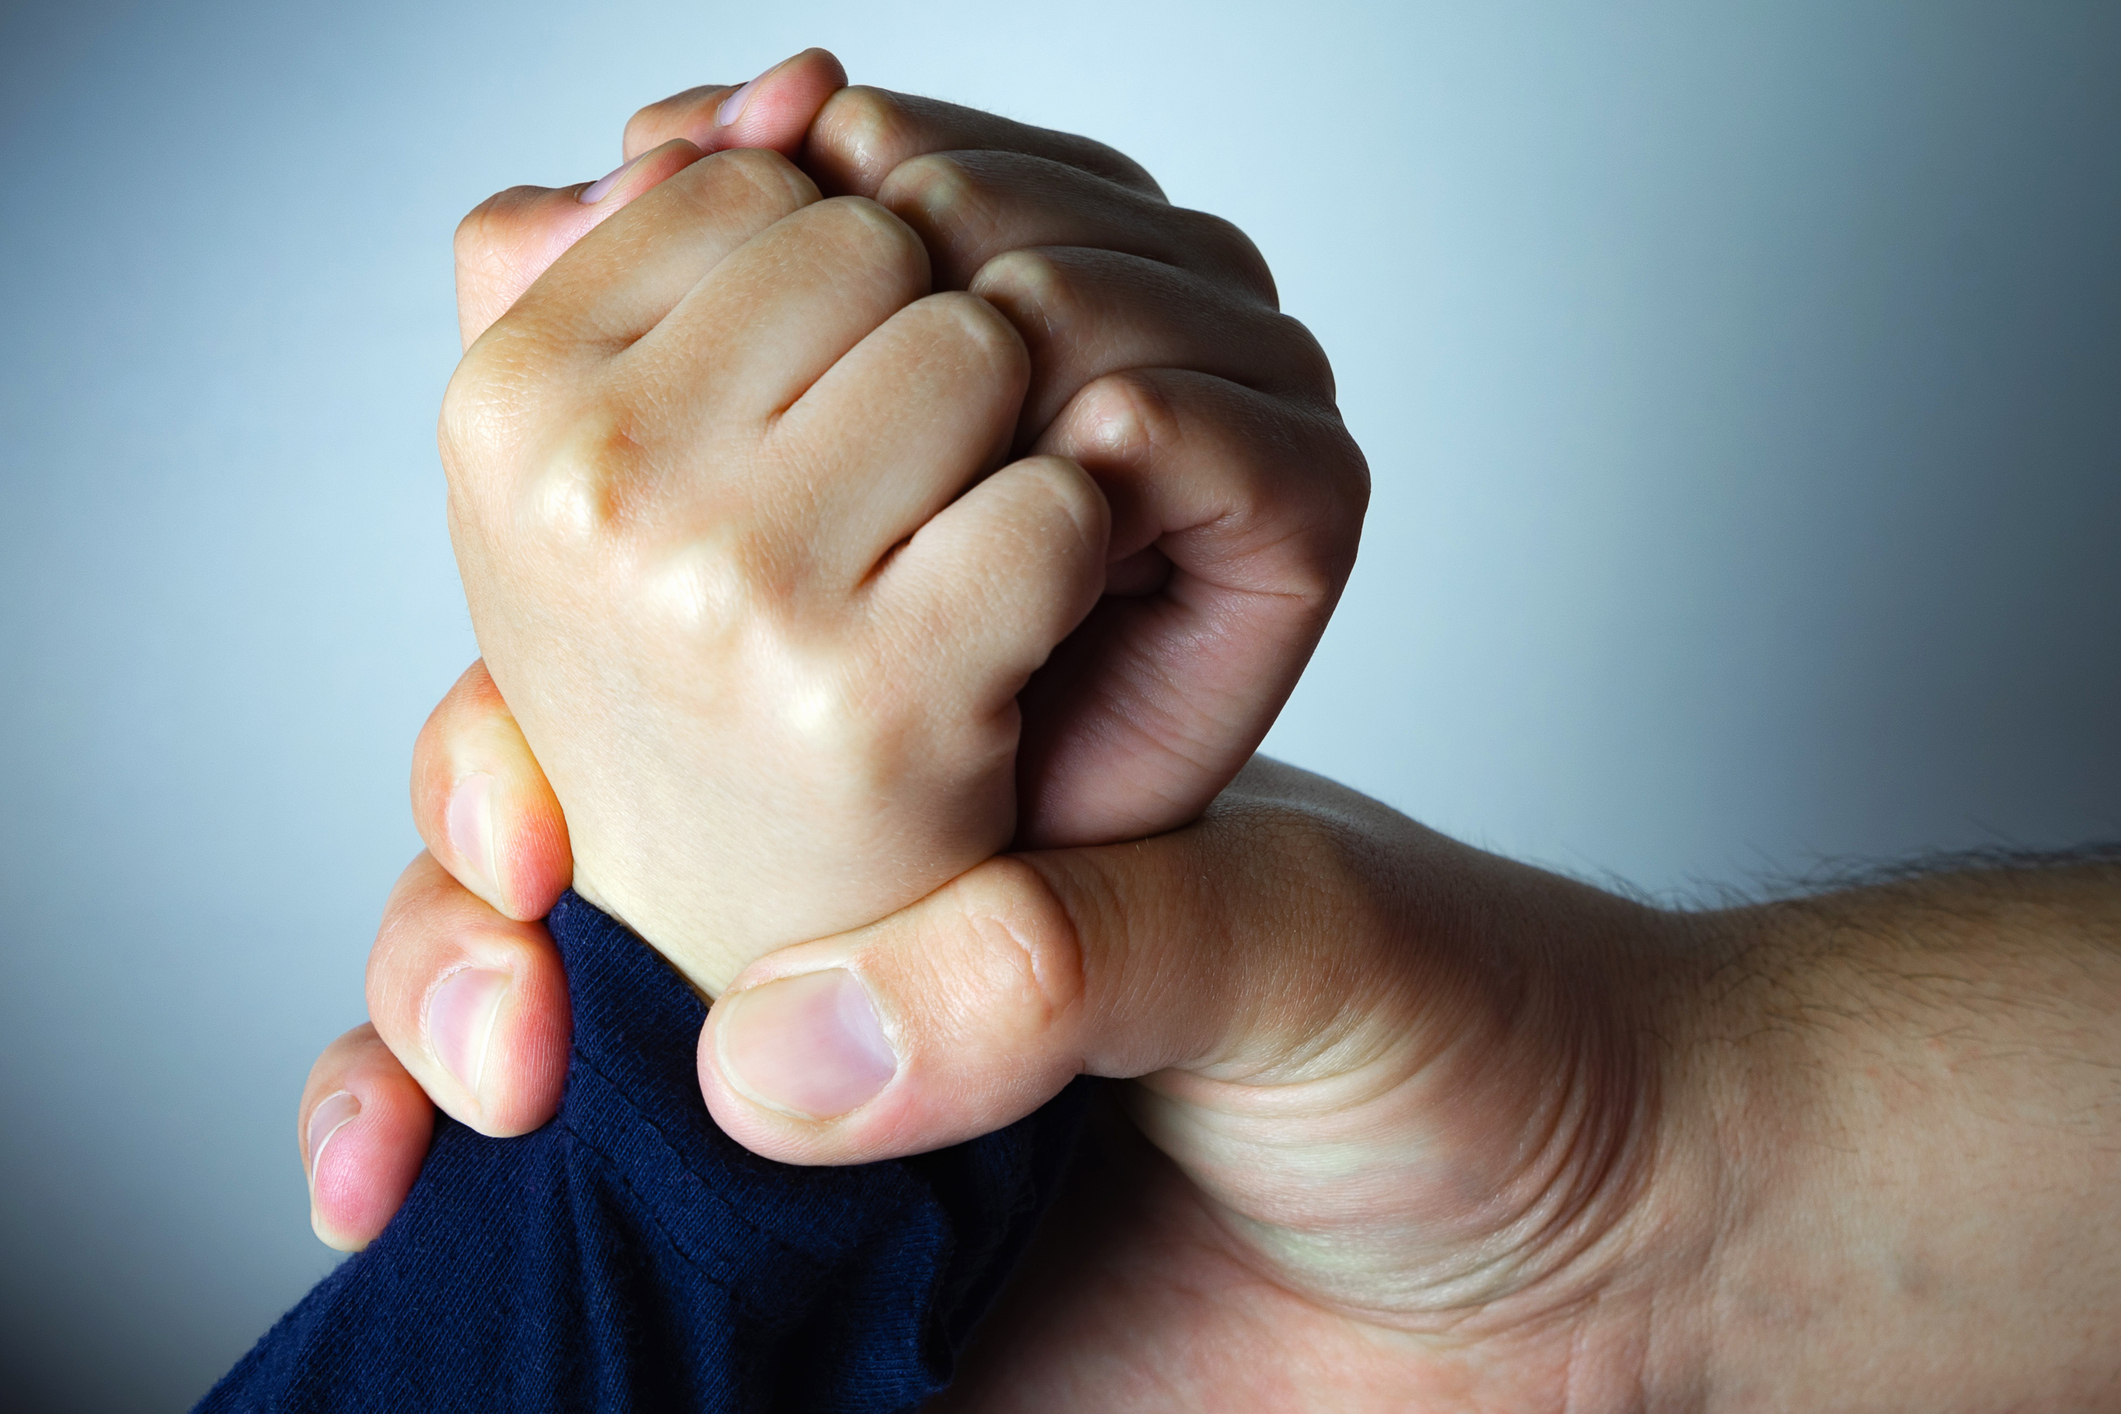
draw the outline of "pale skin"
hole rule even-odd
[[[1196,823],[1131,844],[1042,849],[985,862],[880,922],[771,951],[734,974],[701,1039],[702,1092],[723,1128],[761,1154],[824,1164],[918,1152],[1019,1117],[1080,1072],[1128,1078],[1106,1163],[1072,1191],[943,1403],[966,1409],[2097,1409],[2121,1406],[2121,904],[2121,871],[2111,864],[1962,871],[1795,902],[1706,913],[1658,910],[1466,848],[1329,782],[1262,761],[1243,773]],[[394,894],[370,972],[377,1030],[344,1037],[313,1072],[303,1116],[342,1090],[362,1100],[313,1179],[319,1231],[354,1246],[382,1227],[424,1152],[429,1090],[487,1133],[522,1132],[553,1111],[566,1032],[564,985],[548,942],[453,880],[448,789],[416,790],[416,815],[438,858],[418,861]],[[872,1099],[822,1118],[759,1102],[733,1072],[749,1062],[730,1001],[788,979],[840,970],[859,978],[885,1022],[892,1074]],[[422,733],[423,762],[476,762],[493,780],[488,826],[504,904],[550,898],[570,877],[568,829],[501,697],[475,672]],[[423,998],[471,953],[513,980],[475,1096],[431,1065]]]

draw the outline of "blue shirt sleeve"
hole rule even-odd
[[[310,1291],[199,1404],[199,1411],[567,1410],[892,1411],[913,1408],[948,1383],[956,1354],[1016,1262],[1061,1178],[1082,1119],[1086,1080],[1022,1122],[976,1141],[915,1158],[847,1168],[787,1167],[750,1154],[716,1128],[698,1093],[693,1050],[705,1007],[660,958],[620,925],[570,892],[547,921],[569,971],[574,1043],[559,1117],[530,1136],[492,1141],[445,1118],[410,1197],[381,1237]]]

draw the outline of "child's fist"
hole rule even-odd
[[[907,225],[866,199],[819,200],[811,182],[781,156],[753,149],[694,160],[574,245],[472,348],[451,384],[441,425],[454,539],[484,657],[565,811],[579,890],[636,928],[709,992],[769,948],[862,924],[915,900],[1006,845],[1013,830],[1018,691],[1095,602],[1105,580],[1106,503],[1073,462],[1040,456],[987,475],[1008,450],[1030,374],[1023,342],[991,305],[966,293],[929,294],[928,256]]]

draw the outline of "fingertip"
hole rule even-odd
[[[462,885],[505,916],[522,922],[547,914],[571,881],[572,861],[564,813],[513,716],[481,661],[475,661],[428,717],[416,741],[411,789],[415,824],[433,857]]]
[[[427,854],[410,865],[391,897],[368,970],[367,993],[371,1017],[384,1041],[433,1099],[459,1121],[491,1137],[511,1137],[537,1128],[556,1114],[568,1066],[571,1016],[564,966],[543,924],[505,919],[467,891]]]
[[[410,1193],[431,1142],[434,1109],[415,1081],[386,1049],[371,1027],[364,1026],[342,1038],[321,1059],[313,1072],[300,1128],[310,1192],[312,1228],[321,1241],[339,1251],[358,1251],[379,1236]]]
[[[890,919],[846,935],[781,950],[746,969],[709,1014],[696,1055],[703,1095],[717,1123],[741,1144],[769,1160],[806,1165],[868,1162],[926,1152],[992,1132],[1035,1111],[1084,1069],[1079,1047],[1085,989],[1082,949],[1071,922],[1038,872],[1007,858],[993,860]]]
[[[769,148],[793,159],[803,148],[810,125],[832,95],[847,86],[845,67],[827,49],[809,48],[773,66],[745,84],[705,86],[684,91],[640,110],[627,122],[623,147],[628,160],[674,137],[683,137],[708,153],[737,148]]]

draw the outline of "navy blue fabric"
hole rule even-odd
[[[200,1403],[199,1410],[713,1410],[892,1411],[912,1408],[947,1383],[955,1354],[1009,1272],[1059,1182],[1081,1120],[1086,1081],[1012,1128],[933,1155],[850,1168],[797,1168],[759,1159],[715,1127],[698,1093],[693,1050],[705,1007],[665,964],[620,925],[570,893],[547,920],[567,965],[573,1009],[573,1049],[560,1116],[529,1137],[493,1141],[444,1118],[412,1195],[381,1237],[315,1287]]]

